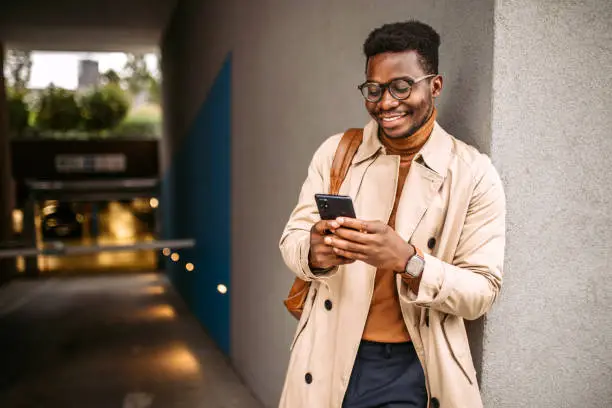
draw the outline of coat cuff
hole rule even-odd
[[[428,254],[424,254],[425,266],[422,274],[418,292],[418,295],[413,292],[409,289],[403,292],[404,301],[422,306],[429,307],[443,303],[449,296],[453,286],[449,280],[452,274],[445,274],[445,262]]]
[[[305,276],[307,281],[318,280],[323,280],[328,279],[337,273],[338,267],[334,267],[324,272],[319,272],[315,274],[310,268],[308,258],[309,258],[310,244],[310,235],[306,235],[299,243],[300,251],[300,269],[301,273]]]

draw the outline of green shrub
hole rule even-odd
[[[129,117],[118,126],[113,132],[114,135],[118,137],[141,138],[154,138],[159,136],[161,132],[160,123],[158,122],[143,118],[139,118]]]
[[[57,88],[51,85],[42,93],[39,104],[40,104],[36,119],[36,126],[43,130],[66,131],[78,128],[81,121],[81,113],[76,101],[73,92],[61,88]]]
[[[82,98],[81,101],[84,129],[90,131],[97,131],[113,129],[125,118],[129,109],[130,105],[127,95],[118,85],[110,83],[98,89],[93,90]]]
[[[7,100],[10,130],[20,135],[28,126],[28,121],[30,113],[27,104],[25,103],[23,95],[15,92],[9,91],[7,94]]]

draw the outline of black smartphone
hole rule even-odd
[[[332,220],[341,217],[356,218],[355,212],[352,199],[350,196],[323,194],[315,194],[315,199],[322,220]]]

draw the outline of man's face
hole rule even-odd
[[[401,138],[410,136],[427,121],[433,110],[433,100],[440,94],[442,87],[442,76],[438,76],[415,83],[412,87],[409,96],[406,100],[396,100],[386,88],[379,102],[371,102],[366,100],[365,105],[369,113],[377,122],[381,131],[389,138]],[[367,80],[383,84],[387,83],[394,79],[406,77],[414,80],[428,74],[423,70],[418,60],[418,55],[416,51],[381,53],[370,58],[368,62],[366,72]]]

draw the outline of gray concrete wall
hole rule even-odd
[[[612,173],[612,115],[611,84],[612,70],[612,4],[609,0],[561,1],[497,0],[495,15],[494,99],[491,153],[504,181],[508,200],[508,240],[505,284],[500,302],[487,319],[484,348],[483,391],[487,407],[504,408],[535,407],[600,408],[612,406],[612,312],[612,281],[609,276],[612,263],[612,191],[607,176]]]
[[[369,31],[386,22],[416,18],[431,24],[442,35],[441,68],[446,88],[439,102],[440,123],[459,137],[489,152],[493,47],[493,4],[491,0],[472,0],[459,3],[448,0],[429,3],[414,1],[331,1],[291,2],[276,0],[252,2],[240,0],[199,2],[186,0],[180,3],[162,47],[165,61],[167,128],[171,146],[178,143],[207,94],[208,89],[228,52],[232,51],[232,283],[229,289],[232,301],[231,357],[240,374],[266,406],[273,407],[277,404],[289,356],[288,345],[296,324],[284,309],[282,302],[294,277],[283,263],[277,248],[282,229],[295,202],[313,152],[326,137],[349,127],[365,125],[367,118],[362,99],[356,87],[364,78],[364,59],[360,48]]]

